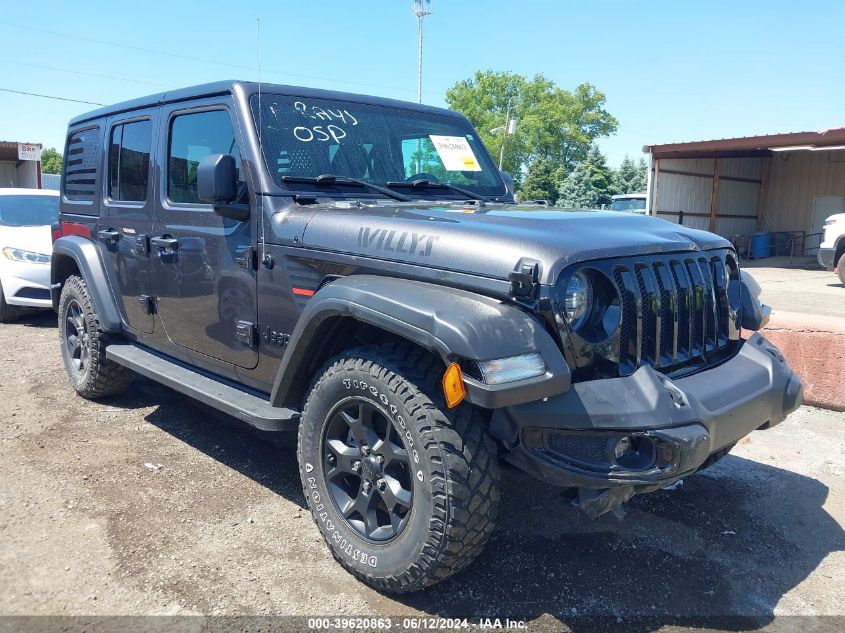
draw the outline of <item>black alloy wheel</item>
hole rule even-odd
[[[355,532],[368,541],[382,543],[395,539],[403,530],[411,513],[413,501],[413,470],[408,452],[397,430],[384,411],[370,401],[353,397],[338,404],[329,415],[322,443],[322,452],[326,482],[331,498],[340,515]]]
[[[65,343],[70,361],[76,372],[85,373],[90,361],[90,335],[87,322],[81,305],[76,299],[72,299],[67,304],[64,315],[66,331]]]

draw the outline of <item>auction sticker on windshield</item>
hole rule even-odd
[[[481,168],[466,138],[458,136],[452,136],[430,135],[431,140],[446,170],[451,171],[481,171]]]

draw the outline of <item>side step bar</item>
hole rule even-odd
[[[179,392],[194,398],[214,408],[246,422],[259,429],[267,431],[279,431],[296,430],[299,420],[299,412],[284,408],[275,408],[266,400],[204,375],[131,344],[113,344],[106,348],[107,358],[140,374]]]

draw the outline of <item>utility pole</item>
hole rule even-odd
[[[417,98],[418,103],[422,103],[422,71],[423,49],[423,23],[425,16],[430,15],[431,11],[429,9],[432,0],[414,0],[413,12],[418,20],[418,75]]]
[[[501,128],[502,134],[502,142],[500,150],[500,154],[498,167],[500,171],[502,170],[505,147],[507,136],[515,132],[515,121],[512,123],[511,114],[512,97],[508,99],[505,125]]]

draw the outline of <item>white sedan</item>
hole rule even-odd
[[[0,324],[16,319],[21,307],[52,308],[50,293],[50,263],[52,247],[51,226],[58,221],[59,195],[57,191],[32,189],[0,188]]]

